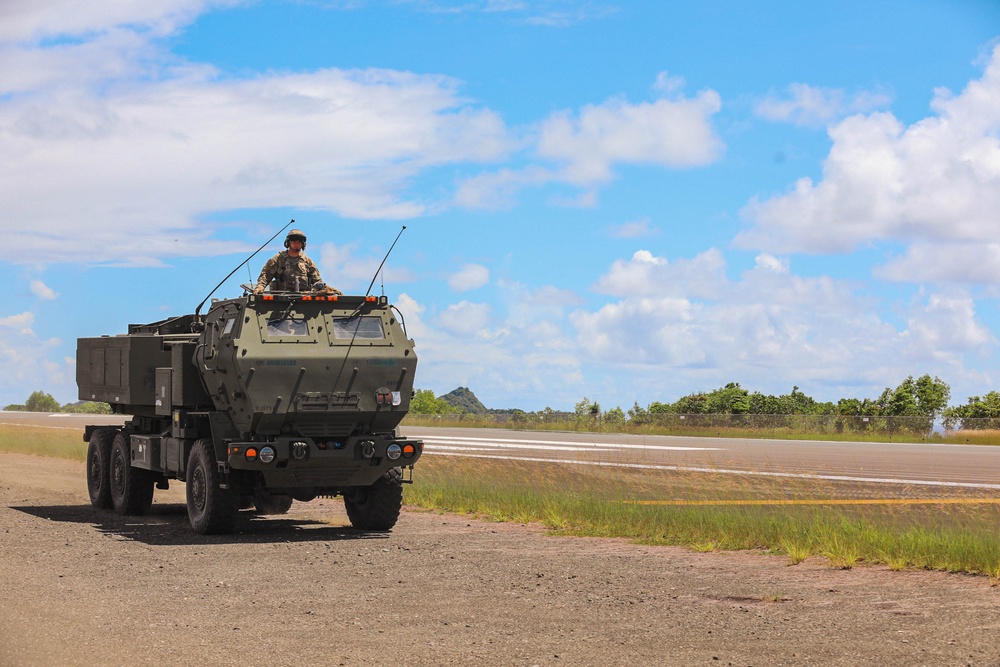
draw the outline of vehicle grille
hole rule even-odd
[[[335,486],[346,482],[362,468],[359,464],[335,468],[321,468],[323,469],[310,468],[296,469],[293,474],[296,483],[303,486],[313,486],[318,487]]]

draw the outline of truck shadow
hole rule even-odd
[[[185,504],[154,504],[149,513],[143,516],[120,516],[109,510],[99,510],[87,505],[16,506],[10,508],[38,518],[53,521],[93,525],[99,532],[154,546],[230,544],[237,543],[302,542],[354,540],[388,539],[390,533],[361,531],[348,526],[336,526],[320,521],[284,515],[263,516],[250,511],[240,511],[234,533],[222,535],[200,535],[193,532],[189,524]]]

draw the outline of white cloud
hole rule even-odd
[[[649,218],[643,218],[638,220],[623,223],[612,228],[611,235],[616,238],[637,238],[654,236],[658,234],[659,230],[651,225]]]
[[[679,94],[686,85],[685,79],[681,76],[675,76],[669,75],[667,71],[663,71],[658,74],[655,82],[653,88],[660,93],[669,97]]]
[[[919,304],[914,307],[908,320],[909,343],[914,355],[936,357],[956,361],[962,353],[992,346],[997,342],[991,332],[976,320],[974,301],[968,295],[962,294],[950,295],[932,294],[927,297],[926,304]]]
[[[12,330],[24,335],[33,335],[32,327],[34,322],[34,314],[30,312],[25,312],[20,314],[3,317],[0,317],[0,328]]]
[[[0,127],[5,128],[0,163],[0,215],[9,220],[32,220],[31,229],[0,228],[0,258],[15,262],[21,259],[12,251],[29,237],[48,260],[154,264],[170,256],[206,254],[204,243],[213,233],[198,217],[212,211],[290,205],[324,210],[355,218],[407,218],[424,214],[429,203],[405,196],[412,177],[445,164],[493,161],[515,146],[502,120],[492,111],[474,107],[458,95],[458,82],[444,77],[383,70],[322,70],[301,73],[271,72],[248,78],[228,78],[203,65],[185,62],[161,51],[154,38],[181,22],[162,18],[197,14],[209,3],[155,3],[145,12],[134,2],[118,13],[87,10],[88,24],[66,26],[39,3],[14,4],[20,27],[10,29],[10,35],[61,34],[70,29],[82,31],[79,39],[44,47],[29,43],[0,45],[0,70],[15,73],[0,83]],[[210,254],[242,248],[242,243],[215,244]]]
[[[992,285],[1000,284],[1000,243],[943,243],[938,244],[916,243],[910,246],[902,256],[893,257],[883,265],[875,267],[873,274],[876,278],[899,282],[944,282],[959,281]]]
[[[821,127],[850,114],[867,112],[889,105],[893,99],[885,92],[861,92],[850,95],[842,89],[820,88],[801,83],[793,83],[788,88],[789,97],[783,98],[770,96],[758,102],[754,110],[757,115],[771,121],[789,122],[801,126]]]
[[[691,259],[682,259],[672,263],[645,250],[636,251],[629,261],[616,260],[607,273],[601,276],[594,288],[598,292],[620,297],[635,296],[691,295],[698,298],[715,296],[726,286],[725,261],[720,251],[713,248]]]
[[[762,253],[755,258],[755,265],[758,269],[771,271],[779,273],[788,273],[790,268],[789,260],[776,257],[766,253]]]
[[[963,92],[957,96],[943,90],[936,91],[932,106],[936,114],[906,128],[888,112],[848,118],[829,130],[833,145],[824,165],[822,181],[801,178],[789,193],[764,200],[753,199],[741,213],[753,225],[736,238],[737,245],[777,252],[847,252],[864,244],[886,239],[919,246],[910,256],[926,255],[928,245],[994,243],[1000,221],[1000,50],[998,46],[981,79],[971,81]],[[940,267],[921,270],[911,261],[892,262],[885,272],[899,279],[902,269],[915,270],[910,279],[920,280],[929,275],[942,278]],[[982,270],[968,262],[965,267],[952,262],[949,280],[981,280]]]
[[[439,316],[439,322],[446,332],[458,336],[481,337],[489,337],[490,333],[486,330],[490,322],[491,308],[487,303],[473,303],[466,301],[462,301],[456,304],[449,305]]]
[[[454,202],[458,207],[499,209],[511,206],[515,196],[522,188],[557,183],[584,189],[584,193],[572,198],[552,198],[554,205],[588,207],[596,203],[595,188],[613,179],[615,165],[640,164],[682,169],[704,166],[719,159],[725,146],[713,129],[711,119],[722,108],[719,94],[712,90],[702,91],[692,98],[685,97],[678,91],[684,80],[661,73],[655,85],[671,98],[635,104],[616,98],[597,105],[587,105],[575,114],[568,111],[556,112],[539,124],[534,133],[534,160],[546,162],[547,166],[532,163],[520,169],[507,168],[467,178],[459,183]]]
[[[468,385],[490,406],[535,407],[546,405],[567,408],[585,394],[608,406],[676,399],[692,391],[712,389],[732,380],[765,393],[786,393],[793,383],[821,399],[849,396],[871,397],[909,375],[928,372],[964,386],[989,386],[995,380],[983,366],[998,344],[976,313],[975,303],[966,292],[919,292],[905,311],[902,324],[896,325],[876,315],[882,304],[858,291],[864,288],[850,281],[794,275],[789,260],[761,254],[755,266],[732,280],[725,279],[726,261],[715,248],[695,257],[668,261],[648,251],[638,251],[627,261],[614,262],[596,284],[616,288],[609,302],[592,306],[576,293],[549,286],[536,290],[517,283],[501,282],[502,304],[458,302],[429,317],[427,310],[405,295],[397,301],[417,342],[420,361],[417,385],[441,392]],[[638,289],[653,278],[663,289]]]
[[[530,166],[523,169],[502,169],[496,172],[481,174],[464,179],[458,184],[453,202],[457,207],[478,209],[507,209],[513,206],[516,194],[524,187],[544,185],[555,180],[555,174],[550,170],[537,166]]]
[[[705,90],[693,97],[634,104],[618,99],[612,99],[600,105],[587,105],[575,116],[565,112],[555,113],[541,125],[537,154],[544,159],[563,164],[560,178],[572,184],[586,186],[611,180],[613,164],[652,164],[673,168],[688,168],[706,165],[718,159],[724,147],[711,126],[710,118],[722,108],[719,96],[715,91]]]
[[[0,376],[0,394],[15,396],[14,400],[23,402],[34,390],[44,390],[54,394],[63,403],[75,398],[73,384],[73,364],[53,362],[46,356],[59,346],[61,341],[55,338],[40,340],[33,330],[35,315],[29,311],[18,314],[0,317],[0,368],[4,369]]]
[[[449,277],[447,282],[449,286],[453,291],[460,292],[464,292],[476,289],[488,284],[490,279],[490,273],[487,267],[477,264],[466,264],[457,272]]]
[[[463,301],[446,308],[435,318],[427,318],[427,308],[404,294],[395,302],[403,313],[410,337],[416,338],[418,355],[417,386],[443,393],[460,386],[472,386],[481,400],[492,406],[521,407],[532,404],[564,406],[578,400],[583,378],[575,344],[565,329],[565,310],[582,303],[577,295],[550,287],[532,290],[517,284],[504,284],[503,289],[509,298],[497,307]],[[520,397],[506,406],[509,396]]]
[[[872,395],[918,370],[964,381],[976,375],[976,384],[989,383],[978,368],[996,347],[996,340],[975,313],[974,301],[966,294],[921,293],[913,303],[904,326],[898,327],[876,316],[880,303],[858,294],[858,285],[825,277],[811,278],[794,275],[787,260],[761,254],[754,269],[744,272],[738,280],[722,282],[711,293],[693,294],[702,283],[697,280],[673,280],[671,274],[683,260],[666,263],[646,252],[628,262],[615,262],[597,285],[619,285],[616,299],[594,310],[581,308],[569,314],[589,386],[602,386],[617,401],[637,399],[643,405],[653,400],[670,400],[699,389],[711,389],[733,380],[764,392],[788,392],[787,377],[810,393],[831,396]],[[688,260],[690,276],[724,276],[724,258],[707,254]],[[637,290],[653,276],[664,289]]]
[[[5,0],[0,6],[0,42],[29,42],[45,38],[64,36],[79,36],[126,26],[152,31],[157,34],[167,34],[211,7],[236,5],[247,0],[117,0],[105,3],[94,3],[83,0],[47,0],[43,4],[32,0]]]
[[[573,0],[534,0],[527,2],[520,0],[462,0],[458,2],[449,2],[442,0],[397,0],[415,7],[419,11],[440,14],[468,14],[472,13],[505,14],[517,22],[532,26],[555,28],[565,28],[584,21],[602,17],[617,12],[617,7],[594,2],[580,3]]]
[[[382,267],[381,280],[375,276],[383,257],[374,255],[358,256],[359,246],[355,244],[322,243],[315,254],[318,258],[314,257],[323,279],[327,284],[347,293],[354,293],[367,288],[374,278],[376,286],[382,283],[389,285],[412,282],[415,278],[413,274],[408,268],[393,264],[391,256]],[[314,255],[313,246],[309,245],[309,254]]]
[[[44,300],[53,300],[59,297],[57,293],[40,280],[32,280],[30,284],[30,289],[33,294]]]

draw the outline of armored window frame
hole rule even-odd
[[[317,321],[300,311],[293,309],[287,312],[283,309],[276,309],[272,310],[262,311],[257,312],[259,330],[262,343],[316,343],[318,332],[322,327],[322,321]],[[285,332],[278,330],[279,323],[290,323],[297,328],[304,327],[303,331],[292,330]]]
[[[330,315],[328,329],[330,345],[391,345],[384,322],[380,316],[376,315],[356,316]],[[349,324],[356,321],[356,324]]]

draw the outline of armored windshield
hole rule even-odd
[[[267,335],[270,337],[286,337],[290,336],[297,337],[309,335],[309,328],[306,320],[289,317],[286,317],[281,319],[267,320]]]
[[[333,319],[333,330],[334,338],[341,340],[381,340],[385,338],[381,318],[373,316],[366,316],[362,317],[342,317]]]

